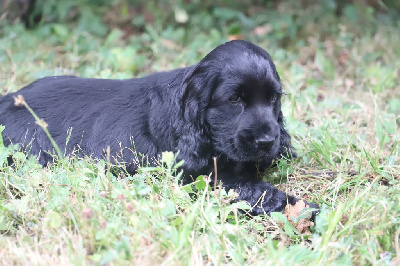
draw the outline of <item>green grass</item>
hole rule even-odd
[[[235,194],[211,190],[201,177],[192,185],[180,186],[173,156],[164,153],[165,167],[143,168],[136,176],[114,175],[109,172],[106,161],[78,160],[61,160],[46,169],[37,164],[34,157],[27,158],[13,147],[4,147],[0,138],[0,264],[126,264],[130,263],[153,264],[273,264],[379,264],[400,263],[400,148],[399,144],[400,128],[400,46],[399,23],[384,15],[372,16],[369,9],[348,5],[344,17],[336,18],[328,7],[310,6],[303,10],[283,0],[278,10],[249,11],[245,20],[235,26],[231,22],[241,11],[233,9],[216,10],[211,16],[202,11],[189,15],[189,25],[174,23],[165,24],[162,17],[127,38],[116,26],[106,34],[73,24],[46,24],[30,31],[25,30],[21,24],[7,25],[3,19],[0,31],[0,87],[3,94],[15,91],[38,78],[50,75],[74,75],[103,78],[128,78],[196,63],[208,52],[237,32],[270,52],[278,68],[287,95],[283,100],[283,109],[299,158],[292,162],[283,161],[265,175],[265,179],[290,194],[320,204],[322,208],[312,232],[312,238],[299,234],[279,217],[248,217],[238,210],[247,207],[244,203],[228,204]],[[11,153],[17,166],[8,167],[5,160]],[[264,29],[267,33],[258,35]]]

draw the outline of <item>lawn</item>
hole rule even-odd
[[[31,157],[27,157],[15,147],[4,147],[0,138],[0,265],[75,264],[123,265],[134,263],[144,265],[252,264],[393,265],[400,264],[400,45],[400,21],[387,6],[345,4],[340,16],[335,14],[334,1],[323,1],[319,4],[303,4],[299,1],[280,1],[274,5],[266,1],[254,1],[250,4],[221,1],[214,6],[208,1],[171,6],[161,1],[150,1],[146,4],[131,4],[127,1],[101,1],[104,5],[94,5],[92,1],[50,1],[43,13],[44,22],[29,29],[17,21],[12,23],[0,15],[0,95],[14,92],[37,79],[49,75],[73,75],[102,78],[128,78],[194,64],[215,47],[231,39],[243,38],[263,47],[270,53],[277,67],[286,93],[282,103],[288,129],[299,157],[293,161],[281,160],[276,167],[267,172],[264,179],[290,194],[321,205],[321,210],[309,234],[302,234],[282,215],[250,217],[244,214],[245,202],[229,203],[236,195],[221,190],[213,191],[201,177],[193,184],[181,187],[173,153],[163,153],[164,167],[143,168],[134,176],[110,172],[107,161],[61,159],[44,169]],[[13,155],[15,167],[7,165],[8,155]]]

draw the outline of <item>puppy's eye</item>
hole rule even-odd
[[[273,103],[276,102],[276,101],[278,97],[278,95],[277,94],[273,94],[275,95],[271,95],[273,96],[268,100]]]
[[[241,97],[237,95],[234,95],[230,97],[229,100],[230,102],[236,104],[241,102]]]

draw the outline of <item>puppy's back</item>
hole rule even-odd
[[[123,80],[95,79],[81,78],[70,76],[53,76],[38,80],[18,91],[4,96],[0,98],[0,124],[6,126],[3,135],[5,145],[14,144],[20,144],[24,147],[28,146],[31,153],[37,154],[44,150],[54,150],[42,129],[35,124],[34,118],[24,106],[18,106],[14,104],[14,97],[21,95],[33,111],[48,124],[47,128],[53,138],[63,151],[66,147],[68,130],[72,127],[72,133],[70,141],[72,145],[81,145],[86,155],[102,156],[103,148],[109,145],[108,141],[113,138],[121,142],[129,141],[125,137],[128,125],[123,120],[126,113],[135,113],[136,108],[146,109],[146,98],[143,92],[146,92],[146,84],[141,79]],[[39,161],[44,164],[48,159],[42,156]],[[109,126],[113,128],[113,135],[110,136]],[[72,146],[66,148],[75,149]]]

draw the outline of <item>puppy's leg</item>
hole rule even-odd
[[[266,182],[260,181],[242,181],[240,182],[225,182],[223,185],[226,190],[233,189],[239,194],[238,198],[235,200],[239,201],[243,200],[249,203],[251,207],[249,213],[252,215],[258,215],[265,214],[270,215],[271,212],[283,212],[287,204],[293,205],[300,200],[283,192]],[[318,205],[306,202],[309,207],[319,209]],[[313,220],[317,212],[315,210],[312,217]]]
[[[234,189],[239,195],[237,199],[239,201],[243,200],[249,203],[251,207],[250,214],[255,215],[266,214],[270,215],[270,212],[279,212],[283,211],[288,203],[293,205],[299,200],[292,196],[288,195],[281,191],[280,191],[273,186],[265,182],[261,181],[255,181],[249,182],[244,181],[240,182],[225,183],[223,184],[226,190]]]
[[[221,164],[218,173],[218,178],[222,183],[223,186],[227,191],[231,189],[235,190],[239,195],[236,201],[240,201],[242,200],[248,202],[252,209],[248,212],[252,215],[270,214],[272,212],[280,212],[284,211],[287,204],[294,205],[299,199],[286,194],[270,184],[257,178],[257,168],[256,163],[252,162],[239,163],[227,160],[225,164]],[[319,209],[318,205],[305,202],[308,206]],[[316,213],[317,212],[313,212],[313,219]]]

